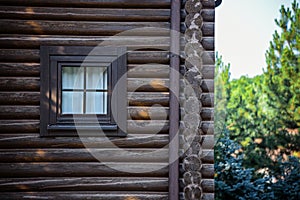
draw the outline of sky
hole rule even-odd
[[[232,79],[238,78],[243,75],[250,77],[263,73],[262,69],[266,67],[265,60],[265,53],[269,46],[269,42],[272,40],[272,36],[277,27],[274,20],[279,18],[280,15],[279,10],[282,4],[289,8],[293,0],[223,0],[222,4],[216,8],[216,25],[215,23],[216,32],[215,47],[218,54],[222,56],[224,63],[230,63],[230,70]]]

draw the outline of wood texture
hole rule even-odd
[[[0,106],[0,119],[39,119],[39,113],[40,115],[39,107],[40,106]]]
[[[145,120],[128,120],[127,125],[127,132],[130,134],[147,134],[166,133],[168,130],[168,122],[165,120],[151,120],[153,121]],[[0,120],[0,133],[35,133],[39,132],[39,124],[40,124],[39,120]]]
[[[156,22],[163,21],[168,21],[170,18],[170,9],[121,9],[95,8],[88,8],[90,9],[82,8],[56,7],[33,7],[17,6],[19,7],[11,6],[0,6],[0,17],[8,19],[19,19],[56,20],[68,20],[95,21],[140,21],[147,22],[152,21]]]
[[[40,78],[34,77],[29,78],[19,77],[0,77],[0,90],[3,91],[39,91],[40,82]]]
[[[45,197],[49,199],[72,200],[80,200],[84,199],[95,200],[122,200],[126,199],[131,200],[131,199],[152,200],[168,200],[168,193],[166,192],[114,192],[108,191],[110,192],[105,192],[101,191],[101,194],[99,191],[95,192],[88,191],[88,192],[81,191],[71,192],[55,192],[51,191],[53,192],[21,192],[17,193],[13,192],[4,192],[0,194],[1,199],[6,200],[20,200],[25,198],[36,199],[44,199]]]
[[[40,121],[38,120],[0,120],[0,133],[38,133],[39,131],[39,127]]]
[[[201,186],[203,190],[204,193],[211,193],[215,191],[214,188],[214,180],[210,179],[202,179],[201,182]],[[183,190],[184,184],[183,182],[185,181],[182,179],[180,179],[180,186]]]
[[[214,165],[212,164],[202,164],[201,166],[200,173],[202,174],[202,178],[205,179],[213,179],[214,177]],[[184,171],[183,166],[184,165],[180,164],[180,172],[182,173]]]
[[[3,76],[22,77],[20,76],[31,77],[38,77],[40,72],[40,64],[38,63],[0,63],[0,75]]]
[[[128,95],[129,106],[152,106],[156,104],[162,106],[169,106],[169,94],[165,92],[150,92],[146,93],[142,92],[129,92]]]
[[[51,178],[8,178],[0,180],[0,192],[27,191],[39,191],[43,192],[48,191],[166,191],[168,184],[168,178],[150,178],[146,177],[138,178],[131,178],[127,177],[119,178],[93,177],[75,177],[77,178],[69,177],[55,178],[49,177]]]
[[[40,93],[38,92],[0,92],[0,105],[39,105],[40,97]]]
[[[134,33],[134,35],[151,35],[149,36],[158,35],[167,35],[168,33],[167,29],[169,29],[169,23],[165,22],[128,22],[124,23],[116,22],[95,22],[87,21],[89,22],[75,21],[59,21],[25,20],[13,20],[7,19],[0,21],[0,26],[3,27],[0,31],[1,34],[27,34],[62,35],[86,35],[105,36],[114,35],[124,31],[140,28],[143,28],[143,30],[141,29],[137,32]],[[145,28],[150,27],[163,28],[154,30],[146,29]]]
[[[152,8],[169,8],[170,6],[170,0],[150,0],[152,1],[146,0],[103,0],[99,1],[91,0],[87,0],[83,1],[79,0],[66,0],[62,1],[58,0],[47,1],[33,0],[29,0],[25,1],[21,0],[1,0],[0,3],[4,5],[8,5],[33,6],[39,6],[70,7],[87,7],[94,8],[92,7],[108,8],[112,7],[117,8],[132,7],[143,8],[147,7]]]
[[[90,149],[31,149],[0,149],[1,162],[40,162],[95,162],[99,161],[104,162],[168,162],[168,149],[160,149],[158,152],[157,149],[150,148],[144,149],[146,148],[133,149],[127,148],[123,148],[120,150],[112,148],[114,147],[113,144],[111,148],[101,149],[96,148]]]
[[[76,137],[68,137],[46,138],[40,138],[38,134],[22,134],[0,134],[0,148],[5,149],[12,149],[17,147],[26,149],[31,148],[80,148],[85,148],[85,146],[92,148],[108,148],[114,145],[120,148],[162,148],[168,144],[168,135],[164,134],[155,134],[157,135],[149,134],[131,134],[124,138],[120,138],[114,137],[110,138],[100,137],[84,137],[80,138]]]
[[[134,51],[132,52],[128,52],[128,56],[127,60],[129,64],[146,64],[153,63],[168,64],[169,60],[169,53],[164,51]],[[5,61],[14,62],[18,61],[19,62],[39,62],[40,56],[39,54],[39,50],[33,49],[0,49],[0,58],[2,62]]]
[[[129,177],[133,176],[138,177],[166,177],[168,172],[167,165],[164,163],[114,163],[84,162],[72,162],[68,163],[58,162],[52,162],[50,163],[2,163],[0,166],[0,173],[1,177],[67,177],[77,177],[92,176],[119,177]],[[134,173],[126,172],[126,170],[130,170],[132,172],[136,172],[142,170],[146,172],[140,173]]]
[[[156,49],[169,50],[169,37],[155,36],[148,37],[144,36],[128,36],[118,35],[109,37],[107,36],[89,36],[67,35],[63,36],[59,35],[36,35],[14,34],[15,35],[7,34],[2,34],[0,38],[0,46],[4,48],[25,48],[29,49],[38,48],[42,45],[48,45],[79,46],[109,46],[126,46],[128,50],[145,49]],[[213,44],[207,44],[211,46]]]
[[[168,119],[169,115],[169,108],[165,107],[156,107],[152,106],[154,107],[128,107],[128,119],[137,120],[164,120]]]
[[[202,108],[200,115],[202,120],[205,121],[213,121],[214,119],[214,109],[212,108]]]
[[[127,130],[129,134],[136,134],[140,133],[145,134],[152,134],[163,133],[167,133],[169,129],[169,125],[167,120],[128,120],[127,123]]]
[[[168,78],[170,69],[169,70],[169,65],[150,64],[147,64],[143,65],[128,65],[128,78]]]
[[[135,92],[133,91],[140,92],[168,92],[169,90],[169,81],[168,79],[154,78],[145,78],[141,79],[135,78],[128,78],[127,84],[128,84],[127,88],[129,92]]]

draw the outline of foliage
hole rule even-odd
[[[275,32],[269,48],[266,53],[266,59],[267,67],[263,74],[252,78],[244,76],[236,80],[230,80],[230,65],[223,64],[222,57],[217,56],[216,62],[215,93],[215,129],[219,137],[215,149],[215,177],[216,199],[232,199],[247,200],[258,199],[263,200],[300,199],[300,165],[299,161],[300,155],[300,78],[300,13],[299,4],[294,0],[291,10],[282,6],[280,10],[280,19],[275,21],[280,30]]]
[[[222,56],[219,57],[217,52],[216,56],[215,73],[214,83],[215,81],[214,100],[215,103],[214,108],[215,134],[215,138],[218,138],[222,132],[225,125],[226,117],[226,109],[229,96],[229,94],[230,88],[229,90],[230,83],[229,85],[230,75],[229,71],[230,69],[230,65],[225,65],[223,61],[222,60]]]
[[[256,178],[254,175],[254,168],[243,168],[244,154],[241,150],[241,147],[235,142],[229,139],[229,132],[225,130],[222,134],[215,146],[215,191],[215,200],[222,200],[228,199],[235,200],[280,200],[285,199],[294,200],[298,200],[300,196],[300,161],[292,156],[289,161],[285,161],[279,160],[279,172],[272,172],[278,177],[279,177],[277,182],[271,181],[275,179],[272,173],[262,178]]]
[[[265,188],[266,183],[266,179],[261,178],[254,181],[252,181],[254,169],[250,168],[246,169],[242,166],[244,154],[241,152],[241,148],[238,144],[233,141],[229,139],[229,135],[226,131],[219,139],[215,147],[215,156],[216,160],[215,165],[215,180],[216,198],[217,200],[232,199],[232,200],[237,199],[244,200],[248,199],[255,200],[259,200],[263,199]]]
[[[217,57],[216,67],[217,75],[215,80],[216,88],[216,104],[215,125],[217,134],[224,126],[221,122],[226,125],[230,132],[230,138],[239,143],[242,147],[245,154],[244,163],[244,167],[252,167],[256,170],[267,167],[271,170],[278,170],[278,163],[275,159],[280,156],[287,156],[300,151],[300,136],[290,134],[289,131],[299,129],[300,101],[300,69],[299,55],[300,39],[299,29],[300,19],[299,5],[294,2],[292,6],[293,12],[283,7],[280,9],[281,18],[275,22],[281,27],[281,36],[276,31],[266,55],[268,66],[264,74],[251,78],[243,76],[236,80],[229,80],[230,76],[229,72],[230,66],[223,63],[221,57]]]

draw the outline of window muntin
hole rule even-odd
[[[61,76],[62,84],[61,94],[62,99],[61,110],[62,115],[65,114],[100,114],[104,115],[108,114],[108,108],[107,104],[108,94],[108,66],[68,66],[62,66],[62,78]]]

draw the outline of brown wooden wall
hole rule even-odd
[[[153,200],[168,199],[168,149],[149,156],[140,153],[152,152],[163,147],[168,144],[168,114],[169,94],[167,89],[169,73],[169,53],[165,50],[169,49],[169,31],[151,32],[141,32],[137,35],[124,34],[116,37],[111,36],[130,29],[148,27],[170,28],[170,0],[26,0],[0,0],[0,159],[0,199],[11,199],[40,198],[47,197],[57,199],[149,199]],[[103,138],[89,137],[83,138],[69,137],[39,138],[39,104],[40,78],[39,49],[40,45],[84,45],[95,46],[104,41],[107,44],[128,46],[128,138],[111,138],[115,145],[125,149],[123,153],[117,154]],[[204,66],[204,73],[202,103],[205,108],[201,113],[203,129],[206,135],[202,145],[211,146],[213,142],[210,135],[209,128],[212,124],[212,82],[214,69],[212,61],[214,45],[212,9],[208,6],[202,13],[204,23],[202,28],[204,36],[203,45],[209,52],[203,56]],[[148,170],[163,166],[161,169],[139,174],[118,171],[105,166],[106,161],[117,168],[142,169]],[[203,169],[204,178],[212,178],[211,170],[213,155],[207,157]],[[95,149],[100,155],[102,163],[95,159],[84,146],[82,141]],[[209,193],[213,191],[211,181],[203,181],[205,192]],[[186,32],[184,22],[186,14],[182,8],[182,33]],[[133,93],[134,88],[142,84],[143,86]],[[163,126],[162,130],[156,133],[157,126]],[[158,104],[164,107],[151,107]],[[184,64],[180,67],[184,71]],[[149,124],[150,119],[154,120]]]

